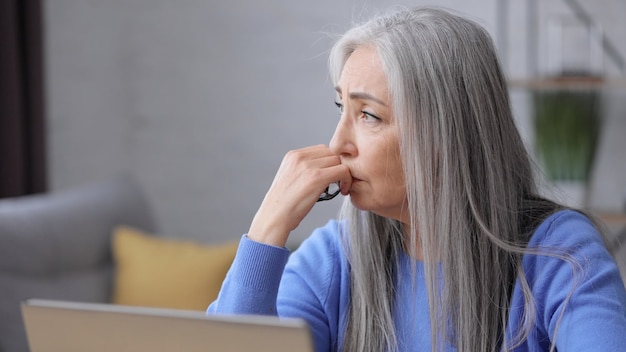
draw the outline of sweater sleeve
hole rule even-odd
[[[289,249],[267,245],[250,240],[245,234],[241,240],[235,257],[216,300],[207,308],[207,314],[223,313],[228,314],[244,314],[277,315],[276,298],[281,276],[289,255]]]
[[[287,264],[279,290],[278,299],[278,311],[280,316],[297,317],[302,317],[309,323],[315,342],[316,351],[333,351],[338,349],[342,329],[341,322],[342,307],[346,306],[346,299],[349,295],[349,283],[348,276],[340,273],[347,274],[347,263],[340,248],[336,222],[332,221],[324,227],[316,230],[293,254]]]
[[[338,309],[340,299],[338,293],[341,289],[337,262],[337,222],[331,221],[324,227],[315,230],[291,256],[286,248],[275,247],[253,241],[243,236],[233,263],[223,283],[218,298],[207,308],[207,314],[252,314],[275,315],[283,317],[296,317],[306,320],[313,335],[316,351],[328,351],[334,349],[338,340]]]
[[[564,211],[557,214],[543,224],[530,242],[549,252],[562,254],[566,260],[554,256],[536,255],[526,256],[524,262],[535,298],[538,312],[537,323],[540,329],[552,339],[556,338],[556,346],[559,351],[615,351],[623,349],[626,344],[626,291],[615,262],[608,252],[600,235],[588,219],[578,212]]]

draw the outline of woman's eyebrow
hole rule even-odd
[[[349,95],[350,99],[354,99],[367,100],[373,101],[383,106],[387,107],[387,104],[382,100],[368,93],[364,92],[351,92]],[[335,89],[341,97],[342,93],[341,90],[338,86]]]

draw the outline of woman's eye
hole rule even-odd
[[[382,119],[377,116],[373,114],[366,111],[361,111],[361,112],[363,115],[364,120],[369,121],[376,122],[374,121],[379,121]]]
[[[338,109],[340,113],[343,113],[344,109],[344,108],[343,104],[337,101],[334,102],[334,103]]]

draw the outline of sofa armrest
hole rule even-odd
[[[20,310],[20,302],[32,297],[93,302],[106,302],[110,301],[113,271],[110,244],[112,231],[118,225],[123,224],[151,231],[156,229],[145,198],[136,182],[129,177],[120,177],[112,180],[52,193],[4,199],[0,199],[0,351],[28,352]]]

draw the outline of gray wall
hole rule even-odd
[[[245,232],[285,152],[291,149],[329,141],[338,118],[333,104],[334,94],[328,79],[326,58],[333,34],[341,33],[352,21],[377,9],[399,4],[433,4],[425,1],[300,1],[236,0],[232,1],[168,0],[99,1],[95,0],[51,0],[45,2],[49,145],[51,189],[58,190],[110,177],[120,173],[130,173],[140,180],[152,204],[163,234],[214,242],[237,238]],[[611,139],[606,139],[599,169],[605,177],[594,190],[594,205],[607,208],[619,207],[626,189],[625,145],[619,141],[626,128],[624,105],[614,104],[621,117],[612,119]],[[524,7],[517,1],[511,1],[508,42],[502,53],[507,71],[515,77],[526,74]],[[495,0],[448,0],[435,3],[455,9],[480,21],[495,37],[496,19]],[[298,242],[337,213],[340,200],[319,204],[291,237]],[[527,95],[522,91],[513,91],[514,108],[525,138],[532,139],[527,116]],[[614,35],[625,35],[623,21],[608,11],[604,16],[615,23]],[[588,2],[592,7],[607,1]]]

